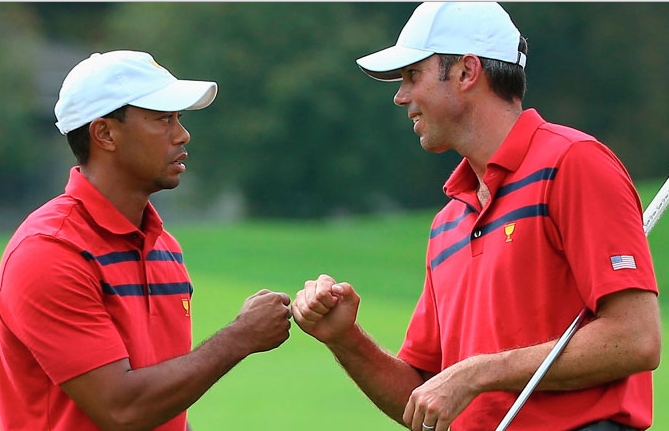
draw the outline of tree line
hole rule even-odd
[[[192,135],[187,171],[178,190],[155,195],[171,217],[196,218],[254,217],[317,218],[422,208],[438,208],[446,201],[440,188],[460,158],[455,154],[427,154],[421,149],[404,110],[393,105],[392,98],[399,84],[375,82],[359,71],[354,59],[395,42],[400,30],[417,4],[405,2],[295,3],[271,2],[109,2],[77,3],[0,3],[0,93],[4,102],[0,106],[0,227],[13,226],[31,209],[63,190],[69,167],[75,164],[66,142],[54,126],[53,109],[60,83],[69,69],[92,52],[120,49],[146,50],[179,78],[213,80],[219,84],[219,97],[207,110],[185,113],[182,119]],[[668,107],[666,70],[669,57],[665,52],[669,36],[669,3],[628,3],[512,2],[502,3],[528,41],[528,89],[524,107],[536,107],[546,120],[575,126],[599,138],[621,157],[635,181],[667,175],[669,149],[666,122]]]

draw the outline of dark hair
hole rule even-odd
[[[90,137],[89,130],[90,122],[80,127],[67,133],[67,140],[72,151],[79,165],[85,165],[88,161],[90,154]],[[128,105],[125,105],[101,117],[115,119],[121,122],[125,121],[126,110]]]
[[[518,98],[522,101],[524,97],[526,89],[526,75],[523,67],[517,64],[480,57],[481,63],[484,71],[488,77],[491,87],[495,94],[504,100],[511,102],[514,98]],[[443,81],[448,79],[448,73],[453,65],[461,59],[462,55],[442,54],[438,54],[440,65],[440,72],[439,79]],[[520,35],[518,50],[527,56],[528,47],[526,39]]]

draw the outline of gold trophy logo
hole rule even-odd
[[[190,301],[191,300],[183,298],[185,299],[182,299],[182,305],[185,310],[186,314],[184,315],[188,317],[190,316]]]
[[[504,242],[511,242],[512,240],[511,236],[514,232],[515,228],[515,222],[513,223],[509,223],[504,226],[504,232],[506,236],[506,241]]]

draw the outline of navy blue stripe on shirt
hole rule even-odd
[[[481,235],[479,239],[498,228],[510,222],[525,218],[533,217],[548,216],[548,206],[545,204],[538,204],[524,207],[514,210],[499,218],[487,224],[480,227]],[[471,237],[468,236],[455,243],[443,250],[431,261],[430,265],[432,270],[445,261],[451,256],[464,247],[469,243]]]
[[[96,257],[96,259],[100,264],[104,266],[114,264],[125,262],[134,261],[140,261],[141,257],[139,252],[135,250],[129,250],[131,251],[114,252],[99,256]]]
[[[139,252],[135,250],[129,250],[131,251],[114,252],[96,257],[88,251],[82,251],[81,254],[86,260],[97,260],[102,266],[126,262],[133,262],[140,261],[141,257]],[[146,261],[174,261],[183,265],[183,254],[166,250],[152,250],[147,255]]]
[[[180,283],[171,283],[149,284],[149,291],[151,295],[164,295],[187,294],[193,294],[193,287],[191,283],[187,282],[182,282]],[[144,296],[144,287],[140,284],[129,284],[113,286],[102,281],[102,288],[104,293],[109,295],[130,296]]]
[[[431,261],[430,266],[432,270],[433,270],[451,256],[469,244],[470,240],[469,236],[466,237],[443,250],[433,259]]]
[[[183,257],[182,253],[178,253],[167,250],[153,250],[147,254],[147,260],[152,261],[174,261],[183,264]]]
[[[517,209],[489,223],[480,227],[481,233],[481,237],[510,222],[525,218],[544,216],[548,216],[548,208],[547,204],[536,204]]]
[[[162,295],[185,294],[193,294],[193,288],[191,283],[187,282],[183,282],[179,283],[149,284],[150,293],[153,295]]]
[[[430,234],[430,239],[431,239],[446,231],[453,229],[468,215],[475,211],[468,206],[466,206],[463,214],[459,217],[452,221],[446,222],[436,227],[431,229]]]
[[[504,196],[510,193],[528,185],[537,182],[545,180],[553,180],[555,177],[557,172],[557,168],[546,168],[538,171],[522,179],[504,186],[500,187],[495,196],[497,198]]]

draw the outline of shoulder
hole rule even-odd
[[[541,134],[538,136],[545,138],[552,137],[555,139],[560,139],[569,142],[592,141],[599,141],[595,137],[585,132],[575,128],[555,123],[545,122],[537,129]]]

